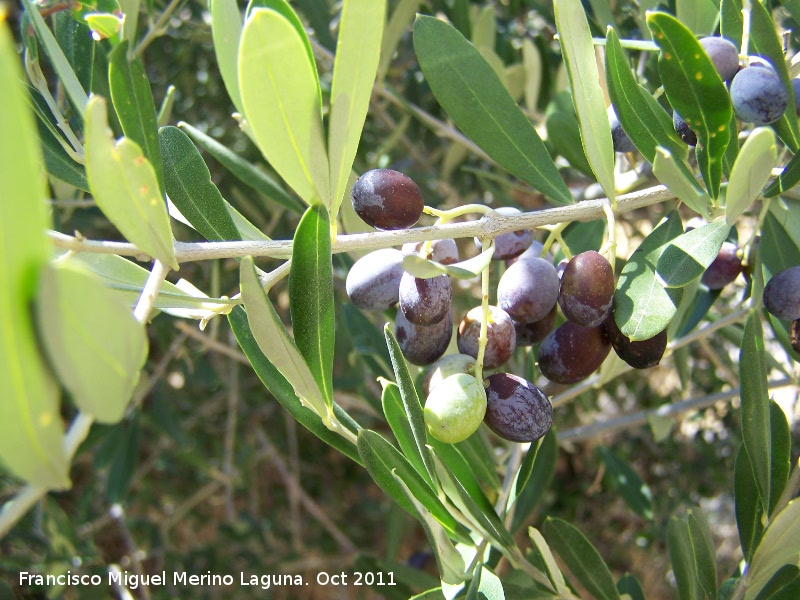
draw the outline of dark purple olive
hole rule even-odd
[[[351,199],[355,212],[369,225],[378,229],[386,230],[405,229],[413,226],[421,216],[424,206],[423,199],[419,188],[415,182],[404,174],[388,169],[375,169],[366,172],[357,180],[352,189]]]
[[[567,384],[575,383],[586,378],[599,368],[612,349],[603,327],[584,327],[568,321],[561,325],[546,338],[539,347],[538,362],[542,375],[554,383]]]
[[[568,263],[561,278],[560,290],[558,296],[558,302],[565,317],[576,324],[586,327],[593,327],[602,324],[611,309],[615,288],[614,273],[608,260],[596,251],[590,250],[574,256]]]
[[[795,266],[784,270],[773,276],[766,285],[763,294],[764,305],[768,312],[779,319],[792,321],[800,319],[800,266]]]
[[[667,334],[666,329],[647,340],[632,341],[619,330],[612,311],[604,323],[605,331],[617,355],[630,366],[636,369],[646,369],[658,365],[665,351],[667,343]]]
[[[496,306],[489,306],[489,318],[487,326],[487,335],[488,339],[483,358],[483,367],[487,369],[495,369],[510,359],[516,347],[516,333],[512,319],[506,312]],[[478,306],[469,311],[458,326],[457,344],[460,353],[469,355],[477,358],[479,346],[479,336],[481,327],[482,307]]]
[[[741,259],[737,255],[738,249],[736,245],[730,242],[724,242],[717,257],[702,275],[701,282],[711,290],[718,290],[733,282],[742,271],[743,268]]]
[[[533,442],[543,437],[550,429],[553,419],[552,405],[546,395],[532,383],[516,375],[504,373],[498,373],[488,377],[487,398],[487,405],[484,421],[489,428],[500,437],[513,442]]]

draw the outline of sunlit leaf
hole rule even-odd
[[[78,267],[79,263],[59,261],[43,271],[40,281],[40,290],[37,305],[37,318],[43,342],[51,364],[76,405],[101,423],[116,423],[122,418],[147,355],[148,342],[143,325],[135,320],[130,309],[87,270]]]
[[[661,50],[658,63],[663,85],[670,103],[698,135],[698,143],[696,149],[697,161],[710,195],[714,198],[718,197],[722,171],[722,159],[730,138],[730,126],[732,110],[728,92],[713,64],[691,31],[676,18],[666,13],[654,12],[647,15],[647,24]]]
[[[55,38],[39,13],[37,7],[31,4],[27,6],[25,13],[30,18],[37,35],[49,58],[70,100],[80,116],[83,117],[88,103],[88,97],[86,93]]]
[[[699,185],[688,171],[684,163],[674,157],[670,151],[662,147],[657,147],[653,167],[653,173],[659,181],[665,185],[676,197],[693,210],[707,218],[709,217],[708,207],[710,202],[708,195]]]
[[[682,233],[683,229],[679,216],[673,211],[645,239],[630,257],[620,274],[614,298],[615,308],[615,318],[621,331],[632,340],[643,340],[651,338],[667,326],[677,311],[682,292],[682,288],[665,288],[656,277],[656,270],[659,259],[670,241]]]
[[[5,14],[0,10],[0,81],[4,84],[3,108],[0,112],[0,176],[5,200],[0,202],[0,327],[0,339],[0,421],[0,458],[10,472],[34,485],[44,488],[62,489],[70,487],[67,461],[62,448],[63,426],[59,411],[59,395],[57,387],[39,354],[29,308],[36,292],[36,277],[49,256],[51,245],[44,232],[50,225],[45,202],[45,187],[41,169],[42,159],[33,116],[27,104],[22,87],[16,84],[22,76],[12,34],[5,21]]]
[[[253,367],[256,373],[275,399],[302,425],[319,438],[360,465],[362,461],[356,447],[342,436],[328,429],[316,414],[303,405],[296,395],[294,387],[267,358],[261,350],[248,324],[248,318],[243,307],[235,307],[227,317],[237,341]],[[359,426],[338,405],[334,405],[334,413],[338,421],[346,425],[354,434],[358,432]]]
[[[125,137],[115,143],[107,122],[105,101],[100,97],[94,95],[87,106],[86,121],[86,168],[88,180],[96,203],[106,216],[126,238],[144,252],[177,270],[178,266],[174,255],[173,238],[166,206],[159,190],[158,182],[153,168],[136,143]]]
[[[557,593],[568,596],[569,591],[562,573],[546,541],[540,531],[533,527],[528,527],[528,534],[533,545],[533,550],[538,556],[538,563],[544,567],[544,571]]]
[[[752,131],[743,145],[731,172],[726,195],[726,220],[732,226],[738,217],[745,211],[761,192],[777,162],[777,153],[775,137],[771,129],[758,127]]]
[[[778,570],[786,564],[792,564],[797,565],[800,560],[800,499],[794,499],[788,505],[771,520],[752,559],[749,570],[749,584],[745,592],[745,600],[755,600],[761,590]]]
[[[330,158],[330,202],[327,206],[332,218],[335,219],[346,188],[357,150],[366,116],[378,66],[386,9],[386,0],[345,0],[342,5],[332,82],[328,137],[328,150]]]
[[[331,408],[325,400],[314,376],[294,342],[289,335],[262,286],[256,274],[252,258],[244,257],[240,265],[241,291],[247,313],[247,321],[258,346],[266,357],[291,385],[300,401],[324,420]]]
[[[375,481],[390,497],[411,514],[415,515],[414,504],[419,503],[425,507],[425,511],[435,519],[437,523],[451,535],[463,538],[464,530],[451,515],[430,487],[406,458],[390,443],[378,433],[367,429],[360,429],[358,437],[358,450],[370,475]],[[404,492],[403,487],[412,495],[410,499]]]
[[[238,74],[238,50],[243,26],[241,13],[236,0],[209,0],[209,7],[211,18],[211,27],[214,50],[222,79],[233,104],[238,112],[244,113],[239,87]]]
[[[257,8],[252,11],[245,24],[239,48],[239,85],[246,117],[256,142],[269,163],[307,204],[328,200],[329,192],[329,168],[323,132],[318,77],[313,64],[309,61],[304,41],[294,25],[286,17],[272,9]]]
[[[394,476],[403,492],[414,507],[417,517],[426,533],[437,564],[441,580],[446,583],[457,584],[465,580],[465,565],[463,559],[450,540],[445,530],[438,521],[434,519],[425,506],[417,501],[408,487],[396,473]]]
[[[608,198],[613,199],[615,195],[614,163],[615,159],[611,133],[595,55],[595,50],[587,17],[580,0],[555,0],[554,4],[556,28],[559,34],[559,41],[570,80],[570,87],[577,117],[580,127],[582,143],[586,157],[597,179]]]
[[[716,27],[719,16],[719,0],[676,0],[676,15],[678,20],[699,37],[705,36],[713,34]]]
[[[730,231],[730,227],[725,220],[718,220],[693,229],[676,237],[665,246],[657,263],[657,274],[667,287],[684,287],[702,276],[708,267],[717,257],[720,250]]]

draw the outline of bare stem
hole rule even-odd
[[[650,416],[669,417],[675,417],[684,413],[709,407],[718,402],[730,400],[740,395],[740,388],[736,387],[726,391],[678,402],[663,405],[656,408],[634,412],[608,421],[601,421],[589,425],[578,427],[561,432],[558,437],[559,442],[576,442],[594,438],[645,424]],[[774,389],[796,385],[796,381],[788,378],[768,382],[768,389]]]
[[[401,245],[407,242],[419,242],[437,239],[475,237],[481,238],[494,237],[502,233],[575,221],[590,221],[605,217],[604,205],[609,200],[603,199],[583,201],[575,204],[509,216],[493,214],[476,221],[444,224],[440,226],[422,227],[406,230],[387,231],[345,235],[338,236],[332,245],[332,251],[336,253],[358,251],[367,251]],[[239,258],[249,255],[257,257],[290,258],[292,253],[292,240],[255,242],[211,242],[191,243],[175,242],[176,257],[179,263],[224,258]],[[104,253],[146,258],[146,254],[133,244],[116,242],[87,240],[52,231],[48,233],[55,246],[79,252]],[[617,214],[672,200],[676,197],[664,186],[660,185],[618,197]]]

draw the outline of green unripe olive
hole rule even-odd
[[[486,393],[482,385],[475,377],[460,372],[446,378],[433,388],[426,400],[424,410],[424,420],[431,435],[442,442],[455,443],[465,440],[477,430],[483,420],[487,405]]]
[[[430,391],[445,379],[451,375],[468,373],[474,369],[476,361],[472,356],[463,354],[448,354],[436,361],[429,369],[424,376],[422,384],[423,391],[426,398]]]

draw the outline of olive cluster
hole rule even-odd
[[[546,434],[553,420],[552,407],[546,395],[532,383],[510,373],[496,372],[510,359],[517,347],[538,345],[537,358],[541,374],[551,382],[570,385],[588,377],[601,366],[613,347],[616,354],[633,368],[644,369],[658,365],[668,344],[666,329],[648,340],[632,341],[617,327],[613,301],[616,284],[612,266],[601,253],[591,250],[576,255],[556,266],[529,229],[496,235],[493,257],[507,265],[497,284],[497,303],[486,310],[479,304],[468,311],[457,325],[457,354],[444,355],[451,342],[455,323],[451,304],[453,287],[447,274],[421,279],[403,270],[404,256],[413,253],[444,265],[459,262],[459,249],[451,238],[374,251],[355,262],[347,276],[346,291],[353,304],[366,311],[395,310],[395,335],[402,353],[411,364],[429,366],[422,385],[426,400],[424,413],[427,426],[434,438],[453,443],[467,438],[484,422],[500,437],[517,442],[532,442]],[[406,228],[416,223],[424,208],[419,190],[412,180],[396,171],[377,169],[366,173],[355,183],[351,197],[355,211],[369,224],[380,229]],[[708,289],[720,289],[735,279],[743,270],[736,245],[726,242],[701,279]],[[765,296],[765,305],[775,307],[779,318],[800,319],[800,315],[787,317],[783,295]],[[797,290],[800,286],[800,271],[792,276],[794,308],[797,312]],[[478,365],[482,324],[485,319],[486,336],[479,370]],[[497,211],[510,216],[520,211],[508,207]],[[493,372],[481,382],[474,376],[485,371]]]
[[[732,107],[737,118],[741,121],[758,125],[766,125],[776,122],[785,112],[790,100],[790,95],[774,66],[769,60],[759,56],[750,56],[741,61],[737,47],[730,41],[724,37],[710,36],[698,40],[723,81],[728,85]],[[613,107],[609,107],[608,117],[612,130],[612,137],[615,152],[632,152],[635,148],[620,124]],[[678,136],[689,146],[697,146],[697,135],[677,111],[673,111],[673,125]],[[792,83],[795,100],[795,107],[800,116],[800,80],[794,79]]]

